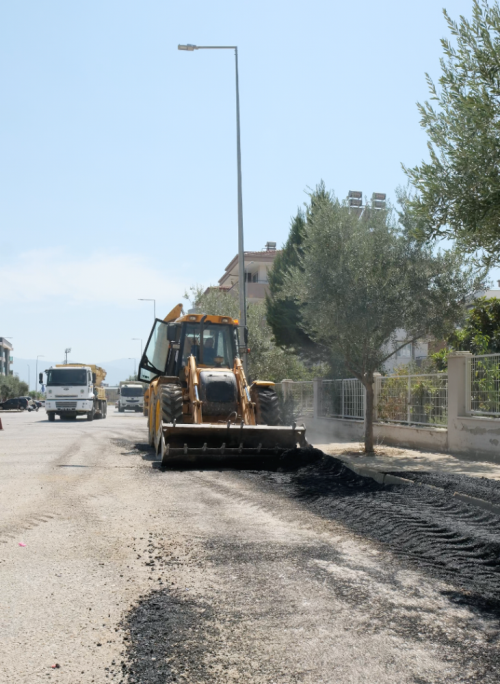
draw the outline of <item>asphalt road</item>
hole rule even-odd
[[[426,498],[424,527],[417,521],[422,505],[405,499],[400,491],[349,483],[315,467],[292,473],[251,473],[228,471],[161,472],[146,447],[146,420],[140,415],[109,412],[106,421],[48,421],[43,410],[35,414],[0,414],[5,429],[0,433],[0,683],[11,684],[54,681],[70,684],[113,682],[139,684],[171,682],[264,684],[498,682],[499,613],[488,598],[495,566],[495,521],[443,506],[460,525],[453,541],[446,531],[437,533],[429,511],[438,504]],[[481,531],[476,557],[485,560],[483,602],[464,590],[460,559],[467,555],[466,569],[470,569],[471,543],[462,543],[471,528]],[[432,546],[425,542],[426,563],[421,563],[418,544],[407,545],[405,538],[433,536]],[[395,526],[393,517],[401,510],[411,511]],[[433,551],[446,542],[445,555]],[[471,518],[467,532],[462,519]]]

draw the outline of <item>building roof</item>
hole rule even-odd
[[[10,349],[11,350],[13,350],[13,346],[8,339],[4,338],[5,337],[0,337],[0,344],[2,347],[6,347]]]

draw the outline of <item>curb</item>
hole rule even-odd
[[[355,465],[344,461],[344,465],[352,471],[361,476],[370,478],[381,484],[392,485],[390,484],[399,485],[413,485],[416,483],[412,480],[389,474],[368,467]]]
[[[427,484],[419,484],[409,479],[396,476],[364,466],[358,466],[346,461],[342,461],[346,468],[363,477],[372,479],[382,485],[416,485],[444,492],[444,489]],[[452,496],[467,505],[479,508],[493,514],[500,516],[500,506],[491,503],[487,501],[464,494],[455,491]]]
[[[469,505],[481,508],[496,515],[500,516],[500,507],[487,501],[456,492],[452,496]]]

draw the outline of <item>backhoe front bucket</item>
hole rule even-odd
[[[228,462],[236,463],[262,459],[273,454],[278,455],[285,450],[292,449],[298,446],[305,446],[305,426],[275,426],[235,424],[184,424],[162,423],[158,434],[158,447],[162,460],[162,466],[183,465],[192,465],[204,462],[220,464]]]

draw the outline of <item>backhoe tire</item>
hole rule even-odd
[[[160,397],[162,413],[162,419],[164,423],[173,423],[173,421],[182,422],[183,410],[183,403],[182,390],[180,386],[176,384],[161,385],[161,392]]]
[[[281,425],[281,417],[278,397],[274,388],[275,387],[260,387],[258,386],[253,388],[253,397],[252,398],[256,405],[256,423],[262,425],[277,426]]]

